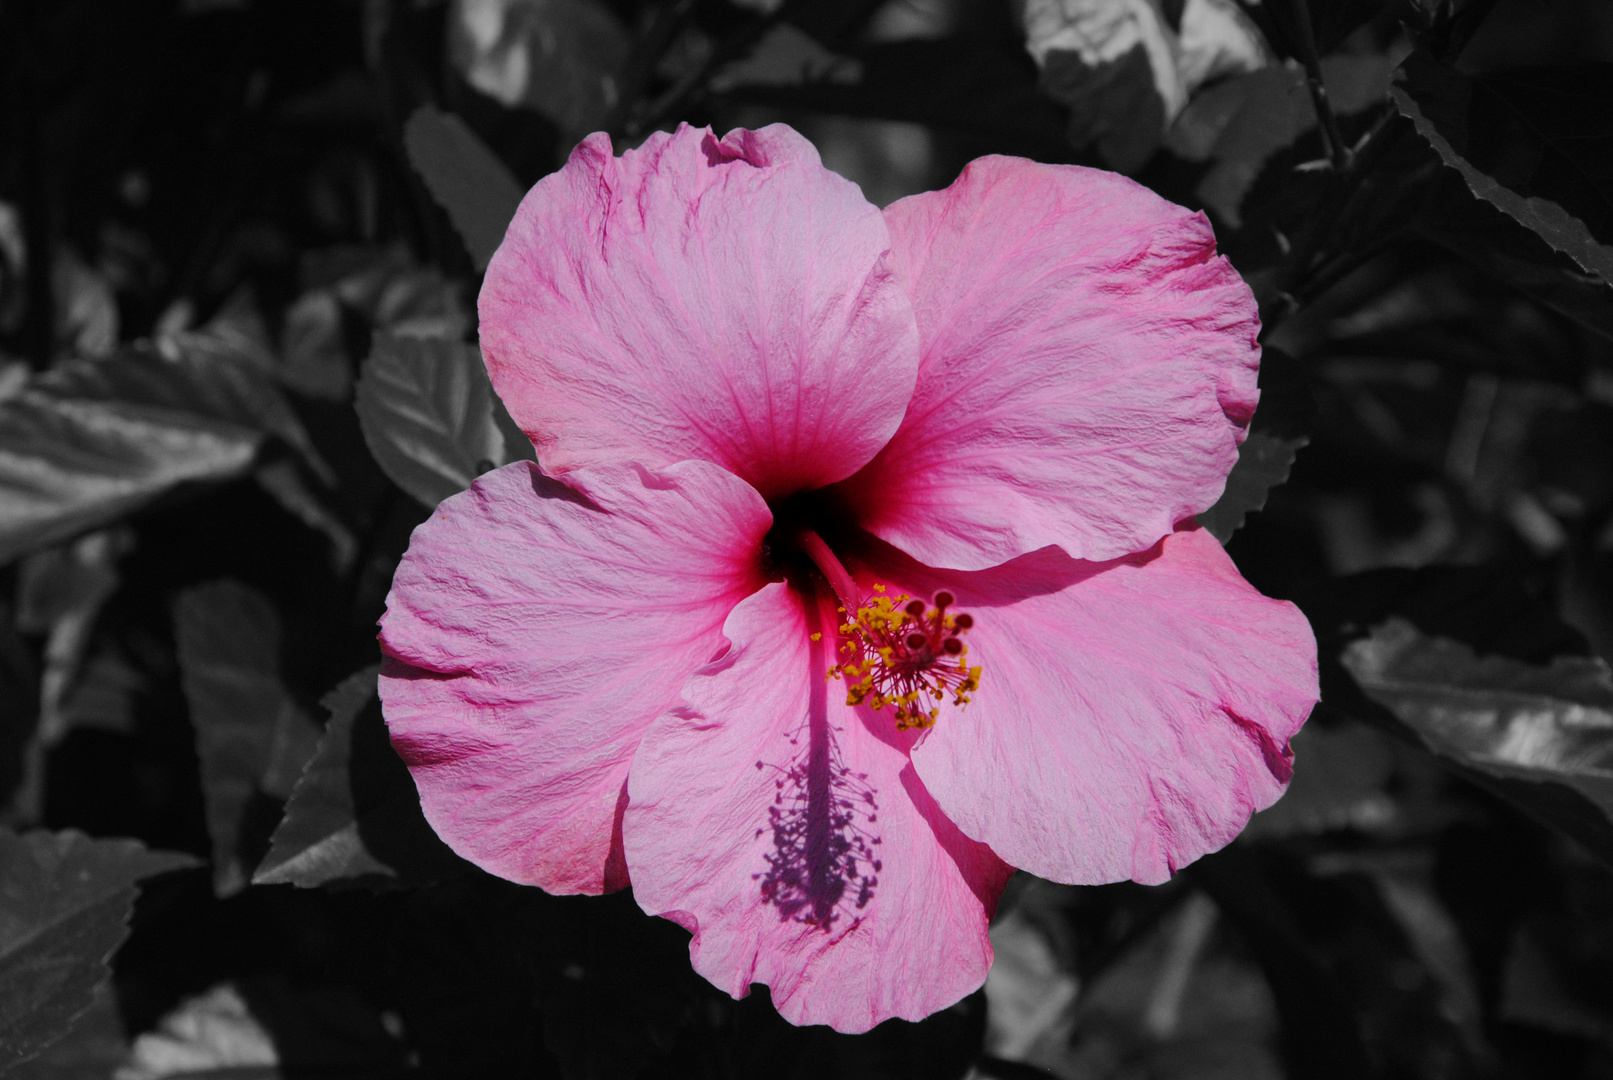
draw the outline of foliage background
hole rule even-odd
[[[906,1077],[1613,1077],[1613,278],[1613,7],[1590,0],[733,0],[0,0],[0,808],[0,1075],[33,1078],[213,1076]],[[1231,846],[1160,886],[1065,887],[1017,876],[992,927],[999,960],[984,991],[918,1025],[893,1021],[862,1037],[786,1026],[760,992],[734,1003],[689,972],[683,930],[640,914],[628,896],[556,899],[472,871],[429,833],[373,700],[376,618],[410,531],[439,499],[529,449],[490,393],[473,341],[477,279],[516,199],[590,129],[609,129],[621,148],[679,120],[725,128],[789,121],[878,204],[942,185],[985,152],[1122,168],[1174,201],[1203,209],[1263,305],[1263,402],[1227,495],[1205,518],[1255,586],[1304,608],[1322,646],[1324,701],[1298,739],[1293,789]],[[1081,11],[1106,15],[1108,31],[1074,33]]]

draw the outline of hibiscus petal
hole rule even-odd
[[[947,707],[912,754],[917,772],[949,818],[1017,867],[1065,883],[1091,884],[1126,879],[1159,884],[1185,864],[1230,842],[1253,813],[1279,798],[1292,772],[1288,742],[1318,698],[1316,647],[1310,626],[1294,605],[1264,597],[1245,583],[1215,539],[1194,525],[1172,534],[1146,553],[1103,564],[1077,562],[1052,547],[985,572],[936,574],[886,549],[876,577],[905,592],[924,597],[944,587],[973,618],[967,659],[983,668],[980,688],[964,709]]]
[[[684,125],[614,159],[608,137],[598,133],[576,147],[567,165],[535,186],[524,200],[488,270],[480,299],[481,341],[493,384],[552,476],[603,460],[633,460],[655,465],[694,457],[719,463],[771,498],[841,480],[869,461],[896,429],[913,390],[918,364],[917,331],[909,303],[885,262],[890,242],[884,219],[854,184],[823,168],[812,144],[783,124],[716,137]]]
[[[556,893],[598,893],[627,884],[620,853],[619,821],[629,763],[645,729],[673,701],[686,677],[722,647],[721,625],[734,604],[764,583],[758,552],[772,515],[747,484],[707,462],[684,462],[655,475],[629,467],[600,467],[583,473],[596,504],[522,461],[483,476],[469,490],[447,499],[415,533],[394,579],[380,637],[389,662],[381,676],[381,698],[394,745],[414,775],[427,819],[456,852],[494,874]]]
[[[924,352],[918,385],[900,430],[870,466],[842,486],[865,528],[929,565],[981,569],[1054,543],[1076,558],[1105,560],[1143,549],[1218,499],[1257,400],[1258,324],[1253,296],[1224,258],[1215,257],[1212,231],[1204,217],[1167,202],[1125,177],[1089,169],[990,156],[973,162],[949,189],[903,199],[885,210],[893,241],[892,258],[914,301]]]
[[[774,1006],[793,1024],[826,1023],[844,1032],[861,1032],[892,1016],[918,1020],[981,986],[992,958],[986,923],[1011,870],[986,847],[967,839],[938,809],[907,761],[907,736],[870,731],[823,674],[834,643],[832,608],[810,611],[787,585],[775,582],[741,603],[724,626],[733,648],[689,679],[683,694],[687,704],[659,719],[646,736],[632,767],[623,836],[637,900],[650,913],[665,915],[692,931],[691,958],[697,971],[737,999],[758,982],[770,985]],[[809,621],[825,635],[811,643]]]

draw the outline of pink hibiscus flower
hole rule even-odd
[[[619,157],[595,134],[527,195],[488,271],[480,300],[481,341],[495,388],[536,447],[541,466],[506,465],[445,502],[413,535],[382,619],[384,713],[434,828],[461,855],[492,873],[559,893],[600,893],[630,884],[641,907],[689,929],[694,968],[736,998],[763,982],[786,1019],[861,1032],[889,1017],[921,1018],[979,987],[992,960],[986,924],[1013,866],[1062,882],[1156,881],[1226,842],[1282,792],[1291,771],[1287,743],[1317,698],[1314,637],[1295,607],[1257,594],[1192,518],[1218,498],[1256,402],[1257,320],[1250,292],[1215,250],[1207,222],[1117,175],[993,156],[973,162],[950,188],[875,209],[787,126],[725,136],[684,127]]]

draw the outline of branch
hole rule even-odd
[[[1364,181],[1373,173],[1396,139],[1398,114],[1391,106],[1349,154],[1347,167],[1337,174],[1325,199],[1309,217],[1265,288],[1257,290],[1263,333],[1268,332],[1283,320],[1301,300],[1315,295],[1313,269],[1325,272],[1325,268],[1313,267],[1317,256],[1340,225],[1347,218]]]
[[[1318,51],[1308,0],[1291,0],[1297,26],[1298,43],[1301,53],[1301,58],[1307,74],[1307,83],[1333,169],[1337,173],[1342,173],[1350,163],[1350,150],[1344,143],[1336,117],[1333,112],[1322,76]]]

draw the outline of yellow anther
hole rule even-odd
[[[974,625],[970,615],[947,613],[954,597],[945,592],[937,594],[933,608],[904,595],[889,597],[884,586],[875,584],[873,594],[839,629],[846,661],[830,670],[829,675],[847,681],[847,706],[867,704],[876,711],[893,705],[897,729],[931,728],[939,717],[939,708],[920,709],[920,701],[943,701],[950,694],[954,705],[962,708],[979,685],[981,667],[964,664],[967,648],[959,638]]]

